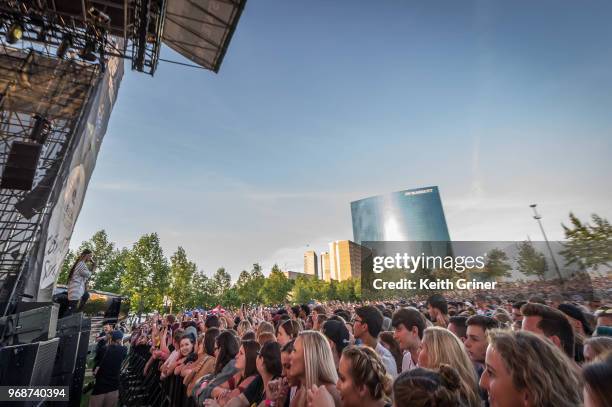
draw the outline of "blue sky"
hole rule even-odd
[[[222,265],[235,276],[255,262],[301,271],[305,249],[325,250],[330,240],[351,239],[350,201],[377,194],[428,185],[439,185],[451,237],[455,240],[503,240],[540,239],[540,233],[527,205],[538,202],[549,237],[557,240],[563,236],[560,225],[571,210],[583,218],[594,212],[612,219],[612,159],[612,4],[608,1],[379,1],[316,1],[301,2],[249,0],[218,75],[162,62],[154,78],[127,71],[72,240],[72,248],[103,227],[120,246],[131,245],[143,233],[159,232],[167,256],[181,245],[202,270],[211,273]],[[166,49],[162,57],[184,62],[181,57]]]

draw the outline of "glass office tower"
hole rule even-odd
[[[354,241],[359,244],[370,241],[450,241],[450,238],[438,189],[435,185],[417,189],[406,190],[359,200],[351,203],[353,233]]]

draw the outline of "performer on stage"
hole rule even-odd
[[[96,265],[91,250],[85,249],[77,259],[69,272],[68,281],[68,307],[67,316],[75,312],[81,312],[89,296],[86,290],[87,282],[94,270]],[[91,264],[91,271],[87,265],[88,260]]]

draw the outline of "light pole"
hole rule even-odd
[[[564,281],[557,263],[553,252],[543,227],[541,220],[542,217],[538,213],[536,208],[537,204],[531,204],[530,206],[533,210],[534,214],[533,218],[538,222],[540,228],[547,246],[549,252],[554,266],[559,278],[562,283],[564,283]]]

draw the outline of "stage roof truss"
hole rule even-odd
[[[22,48],[44,49],[49,53],[56,51],[66,36],[70,36],[75,50],[84,50],[88,41],[94,39],[102,48],[96,46],[97,62],[104,61],[105,56],[118,56],[132,60],[132,69],[153,75],[159,62],[162,43],[204,68],[218,72],[247,0],[41,0],[37,2],[0,0],[0,41],[4,41],[11,24],[17,20],[23,27]]]

